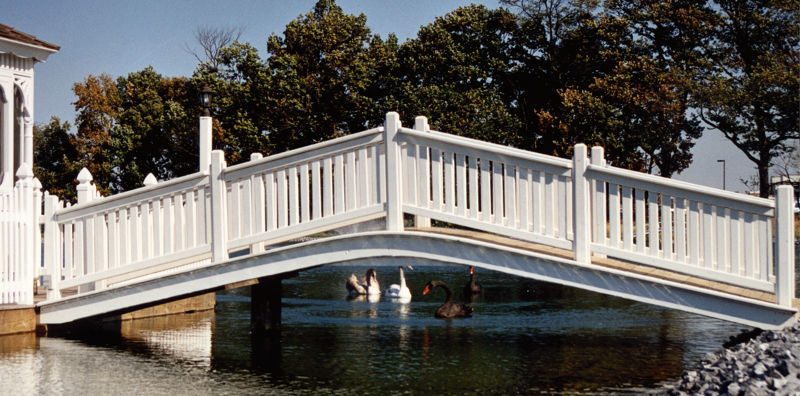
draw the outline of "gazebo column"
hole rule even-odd
[[[13,188],[14,143],[14,113],[13,109],[14,99],[14,89],[13,82],[0,82],[6,100],[1,103],[2,107],[2,118],[0,121],[0,150],[2,150],[2,158],[0,162],[0,188],[9,191]]]
[[[23,158],[22,162],[33,166],[33,118],[31,114],[27,116],[23,117],[24,137]]]

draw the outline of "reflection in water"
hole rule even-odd
[[[600,295],[485,271],[479,273],[484,292],[474,297],[475,317],[440,321],[432,316],[442,296],[421,296],[422,286],[433,277],[461,286],[468,279],[463,267],[422,267],[406,274],[415,301],[405,304],[389,301],[349,300],[341,282],[350,273],[364,268],[328,266],[305,272],[283,283],[283,331],[277,335],[251,336],[249,330],[249,290],[244,288],[218,295],[216,312],[182,315],[122,323],[115,333],[85,335],[78,339],[43,338],[26,347],[9,347],[0,339],[0,388],[3,394],[82,393],[107,393],[110,388],[129,394],[172,393],[235,394],[351,392],[358,393],[408,392],[438,394],[469,394],[634,392],[677,377],[707,352],[718,349],[722,342],[740,330],[740,326]],[[454,297],[462,302],[473,297],[462,294],[459,286]],[[391,272],[380,282],[391,282]]]
[[[150,349],[153,354],[166,354],[180,360],[191,361],[199,366],[206,367],[210,366],[211,356],[211,345],[213,310],[193,313],[154,317],[121,322],[121,336],[132,342],[138,342]]]

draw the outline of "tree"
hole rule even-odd
[[[271,152],[303,146],[365,129],[381,120],[383,111],[376,106],[376,99],[370,96],[371,81],[379,68],[371,53],[386,51],[385,42],[377,37],[371,37],[364,15],[348,15],[332,0],[319,0],[311,12],[289,23],[282,37],[277,35],[271,35],[268,40],[269,96],[266,104],[268,143]]]
[[[67,122],[63,122],[57,117],[52,117],[49,123],[45,125],[36,124],[33,129],[34,137],[34,165],[33,170],[35,177],[39,179],[44,190],[63,198],[74,201],[76,193],[73,182],[77,174],[65,165],[77,157],[77,152],[73,142],[74,138],[69,132],[71,125]]]
[[[490,10],[483,6],[460,7],[419,30],[417,37],[401,45],[399,49],[397,73],[400,91],[398,101],[399,110],[409,118],[421,114],[429,117],[433,128],[464,136],[506,144],[517,144],[519,123],[510,110],[503,88],[507,81],[507,74],[512,64],[512,38],[517,32],[516,16],[505,10]]]
[[[67,163],[67,167],[73,170],[85,167],[90,171],[100,192],[105,194],[109,191],[108,187],[111,183],[113,170],[110,158],[111,153],[108,149],[108,144],[110,140],[110,132],[115,123],[119,111],[120,99],[117,87],[110,75],[104,74],[98,76],[90,75],[82,82],[74,83],[73,90],[77,98],[74,105],[77,112],[76,121],[77,131],[75,141],[76,157],[71,161]]]
[[[770,191],[769,172],[772,161],[786,151],[795,140],[799,138],[800,76],[800,2],[793,0],[778,1],[764,0],[729,1],[722,0],[714,2],[719,22],[713,34],[714,64],[706,73],[696,92],[696,103],[703,121],[720,132],[757,165],[760,196],[767,197]]]
[[[197,27],[194,33],[195,40],[200,47],[199,51],[185,44],[187,52],[194,56],[201,66],[209,70],[214,71],[218,70],[220,63],[222,50],[238,41],[244,30],[240,27],[229,27],[225,28],[208,26]]]

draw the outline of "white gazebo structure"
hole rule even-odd
[[[8,192],[13,188],[15,171],[24,163],[33,166],[33,125],[34,95],[34,66],[36,62],[43,62],[52,54],[58,51],[60,47],[0,23],[0,192]]]

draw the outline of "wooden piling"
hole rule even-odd
[[[258,334],[267,332],[280,330],[281,316],[281,276],[271,276],[269,277],[259,278],[258,283],[251,285],[251,330],[253,334]]]

